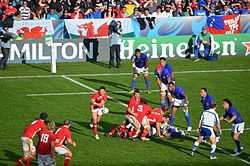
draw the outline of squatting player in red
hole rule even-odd
[[[163,137],[164,137],[161,133],[160,129],[161,125],[161,124],[164,120],[164,113],[161,108],[156,108],[152,110],[150,114],[147,115],[148,120],[150,124],[150,126],[152,126],[156,127],[156,131],[158,136],[162,138]]]
[[[91,123],[90,125],[92,129],[95,139],[99,140],[100,139],[98,135],[97,128],[103,114],[105,114],[109,112],[109,109],[105,107],[105,104],[107,100],[108,96],[107,97],[105,86],[104,88],[103,86],[99,88],[98,92],[97,92],[91,96],[91,104],[90,106],[92,114]]]
[[[60,155],[64,155],[65,159],[64,162],[64,166],[68,166],[70,161],[72,158],[72,152],[64,145],[68,143],[73,145],[74,147],[76,146],[76,142],[72,140],[72,135],[70,129],[69,129],[71,125],[71,121],[67,120],[65,120],[63,125],[58,128],[55,133],[55,149],[56,153]]]
[[[43,129],[45,129],[47,128],[44,121],[46,121],[48,117],[48,114],[44,112],[43,112],[39,114],[39,119],[34,121],[26,127],[21,138],[23,149],[23,154],[24,154],[22,158],[18,159],[16,166],[20,166],[23,164],[27,165],[25,166],[30,166],[30,164],[32,160],[35,156],[36,152],[36,149],[34,145],[33,144],[33,139],[36,134]]]
[[[47,129],[44,129],[42,130],[38,133],[39,139],[37,147],[38,161],[38,165],[41,166],[55,166],[56,164],[55,160],[54,147],[55,136],[53,132],[55,131],[55,122],[53,121],[51,121],[47,123]]]

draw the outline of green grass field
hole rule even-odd
[[[128,93],[120,93],[117,91],[129,91],[131,75],[118,73],[131,73],[131,68],[128,61],[123,61],[121,68],[108,69],[106,63],[99,63],[95,64],[87,63],[66,63],[58,64],[57,68],[58,72],[57,75],[49,76],[50,64],[23,65],[9,65],[7,70],[0,71],[0,105],[1,110],[0,123],[1,128],[0,145],[0,166],[14,165],[14,161],[22,155],[20,137],[25,126],[38,116],[39,112],[45,111],[49,113],[49,120],[55,120],[59,125],[65,119],[69,119],[73,121],[72,129],[73,137],[78,143],[76,148],[71,147],[73,154],[73,159],[71,165],[80,166],[109,166],[138,165],[169,165],[173,166],[186,165],[200,165],[204,166],[213,165],[250,165],[250,131],[246,130],[240,140],[244,146],[244,153],[238,157],[232,157],[225,153],[231,153],[234,148],[234,144],[230,136],[230,131],[223,131],[221,142],[217,145],[224,150],[218,150],[217,155],[218,159],[211,161],[208,159],[210,146],[206,145],[199,146],[199,153],[195,156],[191,158],[190,153],[193,140],[189,138],[179,139],[160,139],[156,137],[147,142],[126,140],[119,138],[108,138],[101,135],[101,140],[97,141],[92,137],[92,133],[88,125],[90,120],[89,97],[85,92],[91,91],[61,77],[66,74],[68,77],[95,89],[102,85],[108,89],[108,95],[126,104],[130,96]],[[210,94],[215,96],[218,104],[218,113],[222,115],[221,99],[225,97],[230,98],[241,113],[246,122],[245,128],[250,127],[249,105],[250,93],[249,87],[250,77],[250,62],[249,57],[224,57],[215,62],[210,62],[202,61],[195,63],[189,60],[181,59],[175,59],[169,60],[175,71],[175,77],[178,85],[183,86],[190,100],[190,110],[193,128],[197,128],[201,108],[199,90],[202,86],[208,88]],[[110,108],[111,112],[103,117],[100,130],[105,131],[123,121],[126,108],[116,101],[108,101],[106,105]],[[150,95],[142,94],[150,103],[154,107],[159,106],[159,92],[154,92]],[[176,118],[175,125],[181,128],[185,128],[185,119],[183,113],[179,111]],[[144,82],[141,77],[138,81],[138,87],[144,90]],[[151,72],[158,62],[157,60],[151,60],[150,66]],[[63,157],[57,157],[57,165],[63,165]],[[152,89],[157,90],[156,83],[152,75]],[[228,129],[230,125],[223,123],[223,128]],[[93,75],[98,73],[109,73],[105,75]],[[38,76],[36,77],[14,77],[16,76]],[[191,134],[197,136],[196,131]],[[47,94],[42,97],[41,94]],[[234,71],[240,69],[242,71]]]

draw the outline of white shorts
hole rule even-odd
[[[143,73],[144,74],[148,74],[149,73],[148,68],[146,70],[145,67],[140,68],[136,67],[134,69],[134,74],[139,74]]]
[[[182,100],[174,98],[174,104],[173,105],[177,107],[183,106],[187,106],[186,102],[185,104],[185,99],[182,99]]]
[[[144,127],[149,127],[150,126],[147,116],[143,116],[145,117],[142,119],[141,125]]]
[[[39,166],[55,166],[56,165],[55,161],[51,155],[42,155],[38,154],[38,157],[37,161]]]
[[[33,143],[32,139],[31,139],[27,137],[21,137],[22,146],[23,148],[23,152],[24,156],[28,156],[31,157],[35,154],[36,150],[35,145],[34,147]]]
[[[166,92],[164,91],[168,90],[168,89],[167,85],[161,82],[160,87],[161,92],[165,92],[166,95]]]
[[[244,126],[245,122],[241,122],[243,123],[233,124],[232,125],[232,132],[234,133],[238,133],[242,134],[244,131]]]
[[[97,115],[102,116],[103,114],[107,114],[109,111],[109,109],[105,107],[101,107],[103,108],[98,108],[90,110],[94,113],[95,113],[96,111]]]
[[[67,146],[62,145],[58,147],[55,147],[55,152],[60,155],[64,155],[69,152],[71,151],[66,147]]]

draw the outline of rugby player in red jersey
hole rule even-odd
[[[56,165],[55,161],[54,146],[55,136],[53,132],[55,131],[55,122],[53,121],[51,121],[47,123],[47,129],[44,129],[42,130],[38,133],[39,139],[37,147],[38,161],[38,165],[41,166],[54,166]]]
[[[104,88],[103,86],[99,88],[98,92],[97,92],[91,96],[91,104],[90,106],[92,114],[91,123],[90,125],[92,129],[95,139],[99,140],[100,138],[98,134],[97,128],[103,114],[105,114],[109,112],[109,109],[105,107],[105,104],[107,100],[108,96],[107,97],[105,86]]]
[[[23,149],[23,157],[22,157],[17,161],[16,166],[20,166],[23,164],[27,166],[30,166],[30,164],[32,160],[35,156],[36,152],[36,149],[34,145],[33,144],[33,139],[36,134],[43,129],[46,129],[47,127],[45,123],[48,117],[48,114],[44,112],[43,112],[39,114],[39,119],[38,119],[34,121],[26,127],[21,138]]]
[[[75,147],[76,146],[76,142],[72,140],[72,134],[70,130],[71,122],[70,120],[65,120],[63,125],[58,128],[55,133],[55,152],[60,155],[64,155],[65,159],[64,162],[64,166],[69,166],[69,163],[72,158],[72,152],[64,145],[67,144],[71,144]]]
[[[163,118],[164,113],[161,108],[156,108],[152,110],[150,114],[147,115],[148,120],[150,124],[150,126],[156,127],[156,133],[159,137],[163,138],[161,137],[165,137],[161,134],[161,132],[160,128],[163,121],[164,121],[164,116]]]

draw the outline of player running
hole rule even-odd
[[[102,86],[101,86],[97,92],[91,96],[91,104],[90,106],[92,114],[91,122],[90,126],[92,129],[95,139],[99,140],[100,138],[98,134],[97,128],[103,114],[107,114],[109,111],[109,109],[105,107],[105,103],[106,103],[108,97],[106,93],[106,88]]]
[[[240,155],[243,148],[240,143],[240,135],[243,133],[244,129],[244,121],[240,114],[235,107],[234,108],[232,102],[228,99],[223,99],[223,108],[225,109],[225,113],[224,114],[220,119],[220,120],[225,121],[228,123],[232,123],[232,131],[231,135],[236,145],[235,153],[233,154],[232,155],[232,156],[236,156]]]
[[[71,144],[75,147],[76,146],[76,142],[72,140],[72,135],[70,130],[71,122],[70,120],[64,120],[64,124],[57,129],[55,133],[55,152],[60,155],[64,155],[65,159],[64,160],[64,166],[69,166],[69,164],[72,158],[72,152],[64,145],[67,144]]]
[[[169,107],[169,103],[166,93],[167,95],[168,87],[168,82],[169,84],[172,80],[173,82],[173,69],[171,65],[166,63],[166,59],[165,57],[161,57],[160,59],[160,63],[156,66],[155,71],[155,73],[157,84],[160,90],[160,102],[161,108],[165,110],[166,112]]]
[[[38,147],[37,151],[38,155],[38,165],[41,166],[55,166],[56,164],[55,160],[54,147],[55,136],[53,132],[55,131],[55,122],[53,121],[51,121],[47,123],[47,129],[45,129],[41,130],[38,134],[39,138],[39,141],[37,147]]]
[[[174,126],[175,115],[178,108],[181,108],[184,113],[185,113],[185,117],[187,124],[187,131],[190,132],[191,132],[192,129],[191,124],[190,116],[188,108],[188,105],[189,103],[187,95],[185,93],[183,88],[179,86],[176,86],[174,82],[170,82],[168,86],[168,90],[169,92],[168,97],[170,102],[172,102],[172,108],[170,118],[170,126]]]
[[[36,152],[36,149],[33,143],[33,139],[36,134],[43,129],[46,129],[47,127],[45,123],[48,117],[48,114],[44,112],[43,112],[39,114],[39,119],[34,121],[26,127],[21,138],[23,149],[23,154],[24,154],[22,158],[18,159],[16,166],[20,166],[23,164],[27,166],[30,166],[31,161],[32,161],[35,156]]]
[[[137,82],[136,80],[141,73],[145,74],[144,75],[145,84],[148,94],[152,93],[151,92],[151,82],[149,76],[148,65],[149,67],[149,61],[147,55],[143,53],[142,54],[140,49],[136,49],[135,52],[135,54],[131,57],[131,61],[133,69],[133,77],[131,83],[132,92],[131,90],[130,93],[134,93],[134,91],[137,86]]]
[[[215,154],[216,149],[216,145],[217,141],[216,140],[216,136],[215,131],[221,133],[221,129],[220,122],[218,115],[216,111],[216,104],[212,104],[208,110],[204,110],[200,118],[199,125],[199,134],[200,134],[197,140],[193,143],[191,156],[192,155],[193,156],[199,145],[204,139],[209,139],[211,144],[210,158],[211,160],[216,159],[216,152]]]
[[[203,109],[203,110],[207,110],[211,108],[211,105],[215,104],[215,100],[213,96],[209,95],[208,96],[208,92],[206,88],[201,88],[200,91],[201,101]]]

